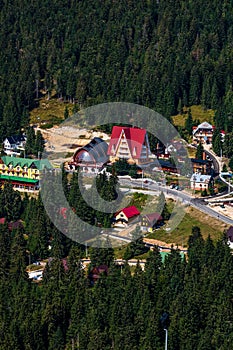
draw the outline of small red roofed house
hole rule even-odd
[[[134,127],[130,127],[114,126],[112,130],[111,138],[109,144],[107,153],[109,156],[111,162],[114,162],[120,159],[127,159],[129,163],[143,164],[148,163],[156,157],[152,155],[150,148],[148,137],[146,130]]]
[[[135,220],[138,215],[140,215],[140,213],[136,207],[134,206],[128,206],[130,207],[126,207],[117,212],[115,215],[114,221],[116,225],[121,226],[126,226],[130,223]]]
[[[90,280],[92,285],[94,285],[94,283],[98,281],[101,277],[102,276],[107,276],[109,271],[108,270],[108,266],[106,265],[99,265],[101,266],[97,266],[93,268],[90,272],[89,277]]]

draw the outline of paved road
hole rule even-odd
[[[206,155],[213,161],[213,165],[216,177],[217,176],[218,176],[220,172],[221,171],[219,162],[218,161],[212,152],[205,150]]]
[[[217,172],[219,175],[219,177],[223,183],[224,183],[228,186],[229,190],[233,191],[233,185],[229,183],[228,182],[222,175],[221,177],[222,166],[222,162],[220,157],[216,156],[216,155],[213,151],[209,150],[206,149],[207,146],[204,146],[206,154],[210,157],[211,160],[213,160],[214,167],[215,171],[218,170]]]

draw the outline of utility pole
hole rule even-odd
[[[40,98],[39,97],[39,82],[37,78],[36,80],[36,99]]]

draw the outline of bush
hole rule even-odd
[[[201,196],[204,197],[208,195],[207,190],[205,189],[201,192]]]

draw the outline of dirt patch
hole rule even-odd
[[[170,249],[172,248],[172,247],[176,249],[177,248],[181,250],[187,249],[182,246],[178,245],[178,246],[174,243],[169,243],[169,244],[159,240],[153,239],[145,238],[142,240],[146,243],[155,244],[155,245]]]
[[[50,154],[54,154],[56,159],[59,160],[60,158],[64,159],[71,149],[75,152],[79,148],[84,146],[90,142],[94,137],[98,137],[104,140],[109,140],[109,136],[102,132],[96,132],[78,128],[70,126],[62,126],[60,127],[54,127],[50,129],[39,129],[41,132],[46,142],[45,151]],[[65,154],[61,155],[62,151]]]

